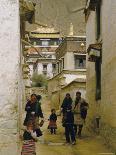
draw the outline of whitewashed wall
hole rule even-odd
[[[20,97],[18,95],[18,83],[20,80],[19,74],[20,70],[19,71],[20,49],[20,42],[19,37],[20,39],[19,24],[19,4],[18,0],[0,0],[0,155],[17,155],[17,148],[18,150],[17,143],[18,139],[17,138],[17,120],[18,98],[20,101]]]

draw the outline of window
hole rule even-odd
[[[96,39],[98,40],[100,36],[101,30],[101,2],[100,0],[97,4],[96,9]]]
[[[96,100],[102,99],[101,98],[101,59],[98,59],[95,63],[96,79]]]
[[[75,69],[82,69],[86,68],[86,56],[84,55],[76,55],[74,56],[75,58]]]
[[[64,57],[62,60],[62,67],[64,70]]]
[[[47,71],[47,64],[43,64],[43,71]]]
[[[49,42],[46,40],[42,40],[42,46],[49,46]]]
[[[52,64],[53,69],[56,69],[56,64]]]

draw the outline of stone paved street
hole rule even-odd
[[[50,113],[50,105],[49,101],[45,101],[44,99],[42,105],[45,116],[45,123],[43,127],[44,135],[45,136],[41,137],[39,142],[37,142],[37,155],[114,155],[104,144],[100,137],[98,136],[91,135],[84,130],[82,139],[78,139],[77,137],[77,143],[75,146],[69,145],[65,145],[65,140],[63,127],[61,125],[61,117],[59,117],[58,122],[58,127],[57,134],[55,135],[51,135],[47,129],[48,122],[47,120]]]

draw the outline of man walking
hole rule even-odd
[[[87,114],[88,107],[88,103],[81,97],[81,92],[79,91],[77,92],[76,93],[76,97],[75,102],[73,107],[74,117],[74,126],[75,134],[77,134],[77,126],[78,128],[78,136],[81,137],[81,136],[83,125],[85,121]]]

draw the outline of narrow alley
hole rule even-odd
[[[0,155],[85,155],[116,155],[116,0],[0,0]]]
[[[57,134],[52,136],[47,128],[48,124],[48,120],[51,109],[50,101],[46,98],[48,97],[44,97],[42,101],[42,106],[43,112],[45,116],[45,123],[43,127],[42,126],[43,134],[43,135],[39,140],[36,145],[37,151],[37,155],[48,155],[46,154],[53,155],[90,155],[115,155],[115,153],[111,152],[110,149],[109,150],[101,139],[100,136],[97,136],[91,133],[88,133],[86,130],[86,124],[83,131],[82,139],[77,138],[77,144],[74,146],[65,144],[64,128],[62,126],[61,120],[61,116],[58,117],[58,121],[57,126],[58,124]]]

